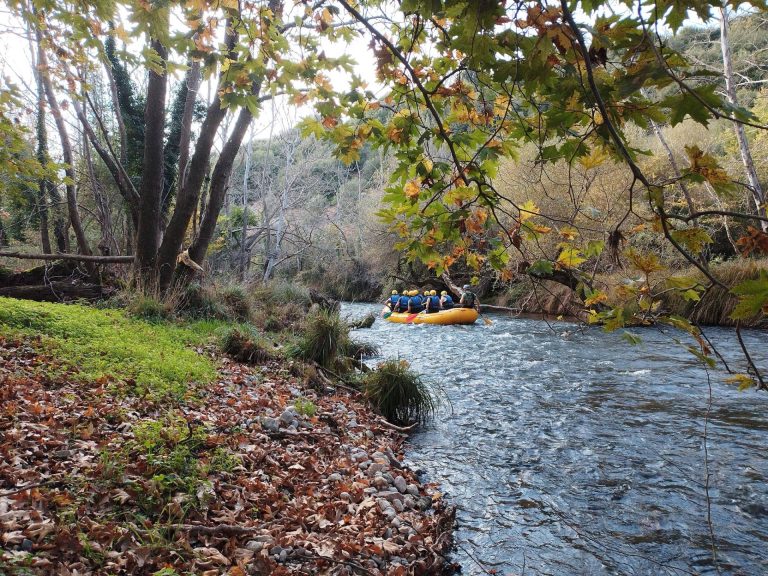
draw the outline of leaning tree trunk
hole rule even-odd
[[[741,157],[749,183],[750,192],[756,208],[757,215],[766,218],[765,195],[757,174],[744,128],[741,123],[735,122],[733,124]],[[728,8],[724,5],[720,8],[721,18],[720,24],[721,34],[721,47],[726,88],[726,93],[729,103],[738,107],[738,100],[734,81],[729,36]],[[760,225],[764,233],[768,231],[768,222],[761,220]]]
[[[67,182],[65,186],[69,218],[78,244],[78,250],[81,254],[90,255],[91,253],[80,217],[77,202],[77,192],[75,186],[75,178],[72,148],[65,122],[50,79],[47,56],[41,45],[42,39],[42,33],[37,29],[36,36],[38,44],[38,63],[39,71],[48,103],[51,109],[60,138]]]
[[[157,261],[161,220],[161,203],[163,186],[165,110],[165,104],[167,85],[167,74],[164,69],[159,73],[155,70],[150,70],[147,91],[145,113],[145,139],[142,180],[140,190],[139,224],[136,241],[136,269],[143,280],[154,280],[155,269]],[[161,59],[164,67],[167,56],[167,51],[160,41],[155,39],[151,45]]]
[[[241,108],[233,132],[223,148],[212,173],[209,197],[198,234],[189,249],[189,255],[193,262],[201,266],[215,231],[216,223],[224,202],[225,196],[234,161],[243,139],[252,119],[252,113],[246,108]],[[187,274],[192,270],[188,268],[183,272]]]
[[[164,233],[163,241],[159,248],[157,264],[159,271],[159,285],[164,289],[170,285],[176,265],[176,259],[180,251],[191,220],[198,204],[209,167],[210,157],[215,137],[227,113],[227,109],[222,104],[218,90],[215,98],[208,108],[196,142],[192,157],[187,163],[187,157],[191,127],[192,113],[199,85],[199,68],[196,74],[189,74],[192,85],[188,87],[187,101],[185,103],[180,149],[179,168],[179,185],[175,207]],[[231,52],[237,41],[237,34],[229,33],[225,38],[232,60],[237,56]],[[221,87],[224,78],[223,72],[218,83]]]

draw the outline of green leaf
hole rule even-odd
[[[528,274],[535,276],[547,276],[552,274],[554,270],[554,266],[552,262],[547,260],[536,260],[528,269]]]
[[[630,345],[636,345],[642,342],[641,337],[633,333],[628,331],[624,331],[621,336],[623,340],[627,341]]]
[[[735,320],[744,320],[752,318],[759,314],[768,312],[768,271],[764,270],[760,270],[759,278],[745,281],[732,288],[731,292],[738,296],[738,302],[730,317]]]

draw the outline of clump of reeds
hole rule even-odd
[[[412,370],[406,361],[392,359],[379,364],[376,370],[367,373],[362,380],[362,388],[365,395],[376,410],[390,422],[399,425],[423,424],[433,418],[436,411],[439,406],[439,399],[418,373]]]
[[[318,310],[309,314],[304,323],[303,332],[297,344],[297,355],[305,360],[315,362],[325,368],[334,368],[341,358],[345,356],[349,347],[349,330],[345,321],[340,318],[338,313],[324,310]]]

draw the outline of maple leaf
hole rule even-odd
[[[738,239],[736,243],[744,257],[749,256],[752,252],[768,254],[768,234],[752,226],[748,226],[746,235]]]

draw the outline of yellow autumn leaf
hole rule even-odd
[[[574,248],[564,248],[558,257],[557,262],[561,265],[565,267],[571,268],[577,266],[581,263],[583,263],[586,259],[582,257],[582,256],[579,250]]]
[[[604,163],[608,159],[608,154],[600,147],[594,147],[588,156],[583,156],[579,158],[579,163],[587,170],[595,168]]]
[[[608,298],[605,292],[597,291],[584,301],[584,305],[588,307],[598,303],[606,302]]]
[[[404,188],[404,192],[407,198],[412,199],[417,199],[419,195],[421,188],[419,180],[414,179],[407,182]]]
[[[519,206],[520,216],[520,221],[523,222],[540,213],[539,209],[532,200],[528,200]]]

